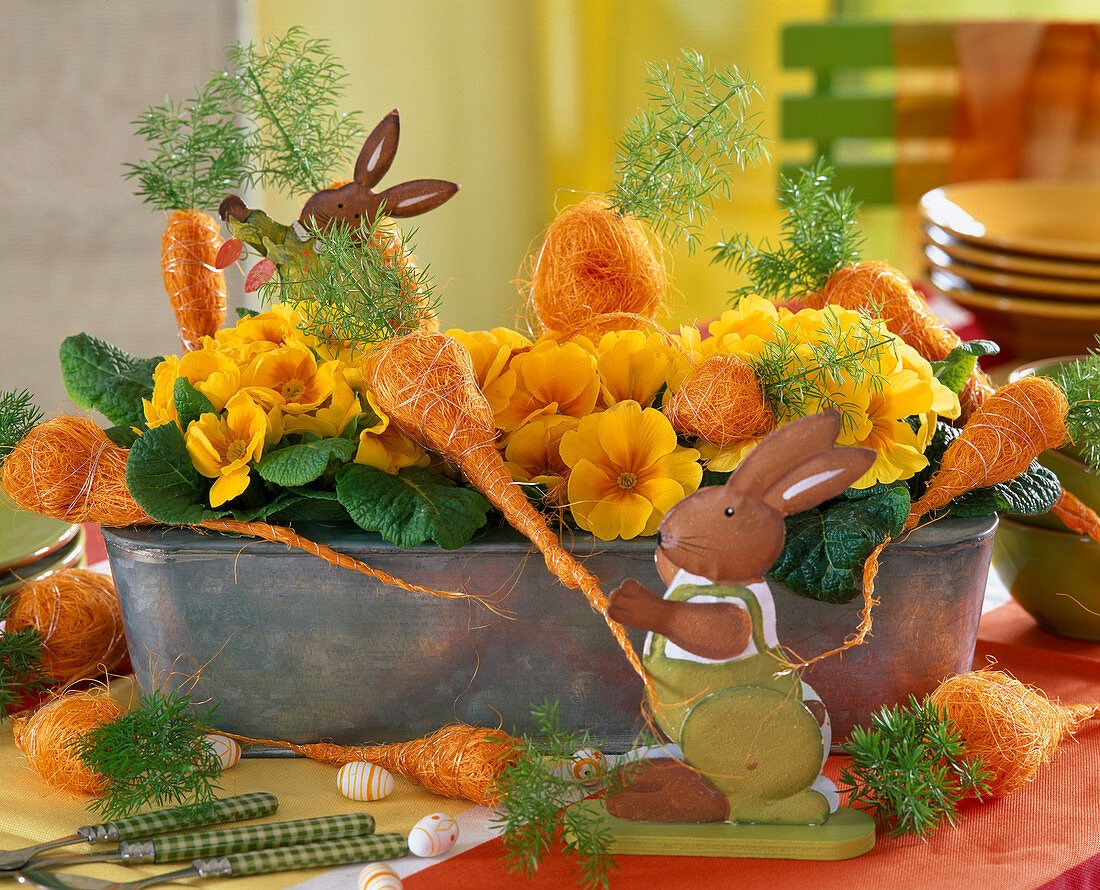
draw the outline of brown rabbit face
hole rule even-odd
[[[300,215],[300,220],[307,228],[325,231],[335,220],[350,223],[353,228],[357,228],[365,220],[367,224],[372,223],[378,208],[378,202],[374,195],[367,193],[353,182],[346,185],[320,191],[315,194],[306,202]]]
[[[783,518],[778,512],[752,497],[743,495],[724,485],[700,490],[671,509],[663,519],[658,531],[659,564],[672,565],[717,583],[744,584],[760,581],[781,553],[785,534]]]

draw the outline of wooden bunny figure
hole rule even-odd
[[[872,449],[835,446],[841,418],[835,410],[791,422],[766,437],[722,486],[704,488],[680,502],[664,517],[657,535],[656,567],[669,588],[663,598],[629,578],[610,594],[609,616],[628,626],[649,631],[642,662],[654,685],[649,703],[657,725],[682,749],[687,768],[674,761],[658,764],[606,800],[609,813],[633,821],[701,822],[712,821],[813,825],[824,823],[837,805],[836,787],[820,774],[831,743],[828,719],[818,697],[784,661],[775,630],[775,609],[765,574],[783,550],[785,516],[810,508],[843,491],[868,470],[876,456]],[[724,805],[693,805],[709,793]]]

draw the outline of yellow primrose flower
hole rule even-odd
[[[871,426],[869,433],[851,443],[876,450],[877,456],[875,463],[852,487],[865,488],[879,482],[889,483],[908,478],[926,467],[928,463],[919,440],[919,434],[905,418],[915,415],[919,416],[927,412],[932,396],[930,388],[914,371],[903,370],[889,376],[885,385],[879,390],[869,390],[867,413]]]
[[[546,490],[545,503],[557,507],[564,506],[566,502],[566,479],[568,468],[560,456],[560,442],[564,434],[576,429],[578,422],[576,418],[561,416],[539,418],[521,426],[508,439],[504,452],[505,463],[513,479],[517,482],[539,484]]]
[[[596,358],[579,344],[571,342],[560,344],[551,339],[543,339],[529,350],[512,356],[511,365],[517,376],[516,390],[508,405],[495,418],[500,429],[511,431],[537,416],[558,414],[584,418],[593,411],[600,392],[600,382],[596,367]]]
[[[237,393],[226,405],[225,416],[209,413],[190,423],[185,434],[186,447],[195,467],[202,475],[216,480],[209,493],[210,506],[218,507],[243,493],[249,484],[249,462],[261,458],[267,430],[267,417],[264,411],[244,393]]]
[[[241,383],[244,390],[266,408],[278,406],[286,414],[301,414],[317,408],[332,395],[335,385],[337,362],[329,361],[318,365],[313,353],[303,346],[285,346],[263,353],[255,359],[242,375]]]
[[[597,349],[597,367],[601,380],[601,403],[606,406],[632,400],[645,407],[651,406],[658,392],[681,374],[684,367],[673,359],[673,349],[659,332],[648,334],[635,330],[623,330],[606,333],[600,338]]]
[[[145,419],[148,427],[153,428],[170,422],[179,423],[178,415],[174,403],[174,383],[179,376],[179,358],[175,356],[168,356],[154,368],[153,381],[154,385],[151,399],[142,399]]]
[[[470,353],[477,382],[495,415],[505,410],[516,389],[517,378],[515,370],[508,367],[514,352],[529,349],[532,345],[531,341],[514,331],[504,328],[496,328],[490,331],[467,332],[460,329],[451,329],[445,334],[461,343]]]
[[[332,438],[339,437],[348,425],[362,414],[362,405],[342,373],[334,375],[332,395],[323,406],[307,413],[289,413],[283,414],[282,426],[285,433],[314,433],[324,438]],[[271,411],[282,413],[279,407],[274,407]]]
[[[698,450],[678,446],[671,424],[660,411],[627,401],[603,412],[582,417],[576,430],[564,434],[560,444],[561,457],[570,470],[567,489],[571,511],[579,525],[603,540],[654,534],[661,519],[674,504],[697,489],[702,475]]]
[[[753,336],[766,340],[773,338],[776,325],[780,316],[780,311],[770,300],[756,296],[747,296],[740,299],[736,307],[723,312],[718,319],[710,323],[707,336],[700,345],[705,357],[718,352],[734,351],[727,345],[727,339],[733,336],[742,339]]]
[[[215,350],[201,349],[184,354],[179,361],[179,376],[183,376],[212,403],[216,411],[221,411],[241,387],[241,371],[233,360]]]
[[[304,343],[303,334],[298,328],[303,318],[295,309],[285,304],[278,304],[268,311],[241,319],[235,327],[221,329],[214,334],[218,344],[224,347],[231,347],[259,343],[266,343],[282,346]]]

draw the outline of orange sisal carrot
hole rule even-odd
[[[169,217],[161,242],[161,263],[164,285],[174,310],[184,350],[191,351],[201,347],[202,336],[213,336],[224,322],[227,304],[227,293],[224,275],[214,265],[220,244],[218,223],[206,213],[195,210],[174,210]]]

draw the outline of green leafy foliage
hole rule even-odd
[[[197,524],[216,515],[205,508],[209,483],[194,467],[187,451],[183,434],[175,423],[167,423],[147,431],[137,438],[130,450],[126,467],[126,484],[133,498],[153,519],[168,524]]]
[[[842,749],[851,761],[842,768],[840,779],[852,792],[850,805],[870,813],[879,826],[894,836],[912,834],[924,836],[942,824],[955,824],[958,803],[969,794],[979,798],[988,793],[990,775],[979,760],[966,760],[963,743],[944,715],[927,701],[921,702],[911,695],[909,706],[883,709],[873,716],[871,728],[856,727]]]
[[[285,447],[265,454],[256,465],[257,472],[267,481],[280,486],[303,486],[320,478],[334,461],[347,462],[355,456],[356,443],[344,438],[324,438]]]
[[[292,28],[285,36],[258,44],[238,45],[226,51],[230,70],[218,80],[218,91],[252,124],[245,145],[252,184],[294,195],[325,189],[338,165],[344,161],[353,140],[361,134],[356,115],[338,111],[347,76],[342,64],[330,53],[327,41],[307,38],[301,28]]]
[[[1065,392],[1069,406],[1066,422],[1068,434],[1077,454],[1094,470],[1100,471],[1100,351],[1091,350],[1087,357],[1078,361],[1064,364],[1047,373]]]
[[[724,263],[747,276],[749,284],[735,291],[735,297],[755,293],[782,300],[798,297],[821,287],[834,270],[857,261],[862,238],[855,227],[859,206],[853,199],[850,188],[837,193],[833,188],[834,172],[822,158],[813,167],[802,170],[797,178],[783,177],[777,195],[779,203],[785,213],[780,232],[780,244],[773,248],[766,240],[754,246],[745,233],[738,233],[721,241],[713,247],[711,261]]]
[[[984,340],[964,342],[953,349],[943,360],[932,363],[933,371],[939,381],[957,394],[962,391],[975,367],[980,356],[997,354],[1001,349],[995,342]]]
[[[365,530],[379,532],[383,538],[405,549],[432,540],[445,550],[455,549],[467,543],[476,531],[484,525],[491,506],[484,496],[472,489],[457,486],[452,480],[426,469],[409,466],[394,476],[374,467],[352,464],[345,467],[336,475],[336,491],[340,502],[355,522]]]
[[[205,395],[193,386],[186,377],[180,376],[175,381],[173,391],[173,401],[179,420],[182,429],[186,429],[191,422],[197,420],[205,413],[217,413],[215,407]]]
[[[889,535],[899,534],[908,514],[910,502],[908,490],[899,484],[856,499],[841,497],[810,510],[787,517],[785,546],[770,573],[800,595],[832,603],[844,603],[857,595],[861,586],[863,562],[872,550]]]
[[[215,798],[221,764],[212,745],[204,736],[216,718],[216,707],[195,711],[188,696],[179,691],[165,692],[158,690],[143,696],[138,706],[111,721],[97,726],[82,735],[72,749],[83,765],[106,779],[104,791],[91,806],[106,819],[118,819],[145,809],[178,805],[209,806]]]
[[[144,427],[144,412],[142,400],[151,398],[153,390],[153,372],[163,357],[140,358],[88,334],[82,333],[64,339],[60,351],[60,362],[65,386],[69,395],[78,406],[98,411],[107,417],[114,425]]]
[[[763,138],[757,132],[757,118],[748,114],[748,104],[760,93],[755,83],[732,68],[711,69],[706,59],[694,50],[684,49],[675,72],[667,63],[648,63],[646,81],[650,103],[631,120],[617,144],[616,181],[608,200],[619,213],[647,220],[656,232],[670,241],[681,242],[690,251],[694,249],[705,221],[713,215],[713,199],[732,195],[733,173],[767,156]]]
[[[553,768],[554,763],[568,762],[578,749],[588,747],[601,748],[600,743],[593,741],[587,732],[569,733],[562,729],[556,701],[531,708],[540,738],[536,740],[526,737],[520,740],[518,756],[498,774],[496,791],[501,799],[493,822],[502,829],[505,860],[508,870],[532,878],[546,853],[559,847],[576,859],[583,887],[607,887],[614,860],[609,851],[610,833],[598,818],[581,809],[569,807],[583,795],[573,777]]]
[[[110,441],[121,448],[129,449],[137,439],[138,435],[133,428],[126,426],[113,426],[103,431]]]
[[[4,717],[20,708],[24,703],[48,689],[52,678],[43,657],[42,636],[37,628],[28,627],[17,629],[6,629],[0,636],[0,717]],[[0,597],[0,621],[4,621],[10,614],[14,601],[7,597]]]
[[[19,391],[0,391],[0,467],[7,456],[30,431],[34,427],[42,421],[42,412],[26,389]]]
[[[214,77],[191,98],[183,102],[168,102],[148,108],[138,119],[136,134],[144,138],[152,149],[152,156],[139,163],[127,163],[125,177],[138,179],[136,194],[155,207],[164,211],[195,209],[213,210],[228,192],[239,189],[247,182],[249,175],[245,146],[247,131],[227,101],[219,78]]]
[[[1049,511],[1057,501],[1062,491],[1061,483],[1055,473],[1034,460],[1025,472],[1010,480],[993,486],[969,491],[953,499],[944,509],[954,517],[977,516],[1003,512],[1036,515]]]

